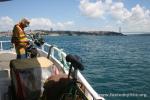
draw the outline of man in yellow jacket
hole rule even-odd
[[[20,59],[27,58],[26,48],[28,47],[29,43],[29,41],[25,33],[24,28],[28,27],[30,23],[27,19],[23,18],[25,19],[22,19],[19,23],[15,25],[13,29],[13,33],[11,41],[14,45],[16,50],[17,55],[17,59]]]

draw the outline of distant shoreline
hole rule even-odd
[[[65,35],[74,36],[87,35],[91,35],[102,36],[106,35],[104,36],[124,36],[124,34],[118,32],[104,31],[86,31],[88,32],[82,31],[41,31],[39,32],[47,33],[47,35]]]
[[[26,31],[26,33],[38,33],[42,35],[58,36],[66,35],[71,36],[76,36],[85,35],[89,35],[104,36],[124,36],[124,34],[118,32],[106,31],[86,31],[88,32],[84,31],[53,31],[39,30],[35,30],[33,31]],[[12,33],[11,31],[9,32],[0,32],[0,35],[5,35],[9,36],[13,34]]]
[[[40,30],[28,31],[30,30],[26,31],[26,33],[38,33],[42,35],[57,36],[64,36],[62,35],[71,36],[75,36],[88,35],[103,36],[150,36],[150,32],[148,33],[134,34],[130,33],[132,34],[118,33],[120,32],[106,31],[54,31]],[[6,32],[0,32],[0,36],[11,36],[12,34],[12,32],[10,31]]]
[[[148,33],[136,34],[125,34],[128,36],[150,36],[150,32]]]

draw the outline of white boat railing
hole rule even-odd
[[[64,69],[65,73],[67,73],[68,75],[69,66],[65,59],[67,54],[64,52],[63,51],[63,50],[58,48],[55,46],[49,45],[51,44],[44,43],[41,48],[39,48],[37,49],[48,55],[49,50],[50,52],[50,57],[55,61]],[[88,100],[106,100],[98,94],[91,86],[83,76],[80,72],[79,70],[77,75],[80,81],[82,82],[86,89],[85,88],[86,95],[88,98]],[[0,41],[0,51],[12,51],[10,47],[10,50],[5,50],[3,46],[4,46],[5,43],[10,43],[10,41]]]
[[[7,45],[8,48],[6,49],[5,50],[4,45],[9,43],[11,47],[11,42],[9,41],[0,41],[0,52],[13,52],[13,49],[15,48],[10,47]]]
[[[51,44],[44,43],[44,44],[41,48],[41,49],[44,53],[48,54],[48,53],[45,49],[45,47],[47,47],[51,49],[50,52],[50,56],[61,65],[65,72],[66,73],[68,74],[69,65],[68,64],[66,61],[66,59],[65,59],[67,54],[64,52],[63,51],[63,50],[58,48],[55,46],[49,45]],[[84,85],[86,89],[88,97],[89,100],[106,100],[98,94],[91,86],[83,76],[80,72],[81,71],[78,71],[78,75],[77,75],[79,79]],[[60,58],[56,58],[56,55],[54,54],[59,54],[57,56]]]

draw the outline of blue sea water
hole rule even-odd
[[[84,65],[85,65],[85,70],[82,72],[86,78],[95,90],[100,94],[104,96],[106,100],[150,100],[150,36],[58,36],[54,37],[50,36],[45,36],[45,41],[51,44],[55,45],[60,48],[63,48],[66,53],[70,53],[75,54],[81,57]]]

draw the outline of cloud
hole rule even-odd
[[[123,3],[121,2],[116,2],[118,3],[114,3],[110,8],[110,11],[109,12],[113,18],[116,18],[118,20],[122,20],[126,19],[131,16],[131,13],[125,8]]]
[[[8,30],[12,30],[14,23],[13,19],[9,18],[11,17],[5,16],[4,17],[0,17],[0,31]]]
[[[72,21],[66,21],[68,22],[62,22],[64,23],[60,22],[59,22],[54,26],[57,27],[58,29],[65,30],[70,29],[68,27],[75,25],[74,24],[74,22]]]
[[[93,2],[90,0],[80,0],[80,3],[79,8],[82,14],[88,17],[93,18],[104,18],[104,17],[106,13],[110,8],[110,7],[112,4],[113,3],[112,0],[97,0],[94,2]]]
[[[132,31],[130,32],[134,31],[145,32],[143,31],[149,32],[150,30],[150,10],[143,7],[138,4],[135,6],[130,9],[132,10],[128,10],[127,7],[126,9],[123,3],[121,2],[115,2],[117,3],[113,3],[111,6],[111,8],[109,12],[110,16],[112,16],[112,18],[118,22],[119,22],[120,26],[124,26],[124,31]]]
[[[47,18],[34,18],[30,19],[30,21],[31,24],[30,25],[31,27],[30,28],[34,30],[35,29],[39,29],[50,30],[50,28],[52,28],[54,26],[51,20]]]
[[[146,9],[143,7],[141,7],[138,3],[136,6],[132,8],[130,13],[132,14],[122,22],[126,25],[127,29],[133,31],[134,27],[136,31],[148,31],[146,32],[150,31],[150,10]]]
[[[52,28],[56,30],[70,30],[70,29],[74,24],[74,22],[72,21],[56,22],[54,22],[50,19],[48,18],[44,18],[40,17],[42,18],[33,18],[29,19],[30,21],[30,27],[28,27],[28,29],[35,30],[40,30],[38,29],[46,30],[50,30]],[[3,17],[0,17],[0,31],[5,31],[14,29],[13,28],[14,24],[18,23],[16,22],[11,18],[7,16]]]
[[[108,15],[108,14],[115,18],[124,19],[124,18],[129,16],[130,14],[130,13],[125,7],[124,9],[124,4],[121,2],[112,2],[112,0],[98,0],[94,2],[93,2],[90,0],[80,0],[80,3],[79,8],[82,14],[88,17],[93,18],[102,18],[106,16],[104,15]]]
[[[80,3],[79,8],[82,14],[90,18],[95,19],[99,19],[103,18],[104,19],[109,18],[106,20],[113,20],[109,22],[113,22],[113,23],[108,23],[114,25],[114,22],[117,24],[124,27],[124,30],[129,31],[150,31],[150,10],[143,7],[138,4],[130,9],[127,9],[124,4],[123,1],[124,0],[119,0],[115,2],[112,2],[112,0],[97,0],[94,2],[93,2],[90,0],[80,0]]]
[[[34,30],[36,29],[40,29],[49,30],[52,28],[58,30],[67,30],[68,28],[68,31],[70,27],[74,25],[74,22],[73,21],[59,22],[54,22],[48,18],[32,18],[31,20],[30,18],[31,24],[30,25],[31,27],[30,28]]]
[[[81,0],[80,3],[79,7],[81,12],[82,12],[82,14],[92,18],[96,18],[101,17],[103,16],[104,12],[103,4],[101,0],[95,2],[91,2],[88,0]]]

